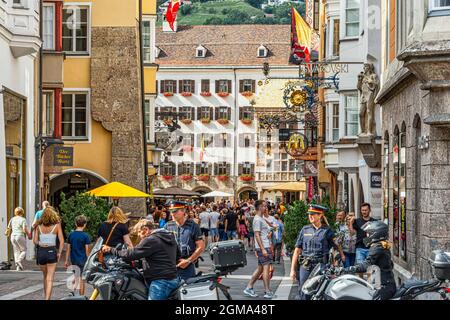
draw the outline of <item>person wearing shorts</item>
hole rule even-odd
[[[254,283],[257,281],[262,274],[265,291],[263,298],[272,299],[274,294],[270,290],[270,266],[272,262],[272,256],[270,248],[270,242],[269,235],[270,229],[268,224],[263,217],[263,213],[266,209],[266,202],[262,200],[255,201],[256,214],[253,220],[253,231],[255,235],[255,249],[258,260],[258,267],[254,272],[247,286],[244,291],[245,294],[251,297],[258,297],[253,288]]]
[[[200,229],[201,233],[204,237],[205,245],[206,248],[208,244],[208,239],[210,227],[210,212],[207,211],[206,207],[202,205],[201,207],[202,211],[199,215],[200,223]]]
[[[219,231],[218,227],[220,216],[219,212],[217,212],[217,205],[214,204],[212,207],[212,212],[210,212],[210,229],[209,229],[212,243],[213,242],[215,242],[219,241]]]

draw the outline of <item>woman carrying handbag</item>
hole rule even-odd
[[[16,271],[23,271],[24,269],[22,262],[25,258],[26,254],[26,237],[31,240],[31,233],[29,232],[26,219],[24,217],[24,211],[21,207],[17,207],[14,211],[14,217],[9,221],[7,231],[6,229],[5,235],[10,238],[11,243],[13,248],[15,265],[16,265]]]

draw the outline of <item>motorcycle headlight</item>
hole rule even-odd
[[[316,276],[309,279],[304,283],[302,288],[302,292],[307,295],[312,295],[317,292],[317,291],[319,288],[320,280],[321,276],[319,275],[320,276]]]

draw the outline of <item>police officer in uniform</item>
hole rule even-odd
[[[301,300],[309,300],[310,296],[303,294],[301,290],[304,283],[308,278],[310,273],[316,265],[320,263],[323,267],[328,261],[329,252],[332,247],[338,250],[343,261],[345,261],[345,256],[340,246],[335,241],[335,237],[334,233],[329,227],[324,214],[328,209],[319,205],[310,205],[308,212],[308,217],[311,224],[304,226],[299,233],[296,244],[292,260],[291,269],[291,279],[299,281],[299,296]]]
[[[388,241],[388,225],[380,221],[369,221],[361,228],[367,235],[367,237],[363,239],[364,243],[369,249],[369,253],[367,259],[363,262],[345,269],[341,270],[337,273],[365,273],[370,266],[377,266],[380,271],[380,286],[374,296],[374,299],[387,300],[393,297],[396,292],[396,285],[393,272],[393,263],[391,258],[390,245]]]
[[[195,277],[196,273],[195,266],[195,262],[203,252],[205,248],[204,241],[199,226],[194,222],[188,219],[186,215],[186,210],[188,206],[187,202],[173,200],[168,203],[168,208],[174,218],[163,227],[174,234],[181,252],[181,258],[177,264],[177,271],[180,278],[185,280],[189,278]]]

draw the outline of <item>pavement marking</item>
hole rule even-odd
[[[288,300],[290,295],[291,290],[293,285],[293,280],[289,277],[290,273],[291,262],[289,257],[283,256],[284,267],[285,275],[282,279],[282,280],[275,293],[274,296],[273,300]]]
[[[18,298],[35,292],[41,290],[43,290],[43,284],[39,284],[37,285],[31,286],[27,288],[16,291],[6,295],[0,296],[0,300],[13,300]],[[66,283],[65,281],[63,282],[56,282],[54,283],[54,287],[59,286]]]

